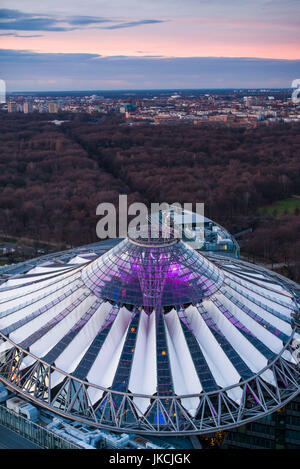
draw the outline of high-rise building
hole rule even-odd
[[[244,98],[244,102],[246,107],[250,107],[252,103],[252,99],[254,99],[250,96],[245,96]]]
[[[281,409],[279,409],[274,413],[269,415],[259,420],[237,428],[227,433],[225,437],[222,449],[256,449],[300,449],[300,397],[297,397]]]
[[[49,102],[48,105],[48,112],[51,113],[57,113],[58,111],[58,103],[56,102]]]
[[[17,103],[12,101],[9,101],[8,104],[8,112],[11,113],[17,112],[18,108],[17,110]]]
[[[34,112],[33,111],[33,107],[31,102],[26,102],[28,101],[24,102],[23,107],[23,112],[27,114],[28,113]]]

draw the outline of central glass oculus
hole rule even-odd
[[[220,269],[205,257],[191,248],[185,243],[173,237],[159,238],[152,239],[146,236],[142,236],[137,239],[126,238],[110,251],[88,264],[82,271],[82,279],[84,283],[97,297],[121,304],[140,306],[149,314],[154,310],[162,310],[164,306],[181,306],[192,303],[197,304],[217,291],[223,283],[224,276]]]

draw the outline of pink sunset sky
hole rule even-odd
[[[300,60],[300,4],[299,0],[201,0],[118,0],[104,1],[100,0],[72,1],[45,0],[41,2],[30,0],[2,0],[0,14],[0,48],[5,51],[4,75],[10,75],[9,65],[7,61],[7,51],[15,52],[20,51],[35,54],[44,60],[49,53],[54,58],[54,54],[91,54],[90,60],[97,61],[98,56],[111,59],[123,57],[124,67],[126,57],[144,59],[156,58],[157,67],[160,60],[165,62],[177,58],[242,58]],[[62,69],[59,75],[51,81],[66,78]],[[133,76],[138,72],[138,64],[136,69],[131,69]],[[85,80],[83,73],[77,80]]]

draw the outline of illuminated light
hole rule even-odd
[[[223,348],[216,335],[214,341],[208,340],[204,330],[200,331],[200,326],[211,327],[211,320],[226,317],[225,332],[229,343],[237,344],[236,328],[254,337],[259,334],[262,340],[272,347],[272,340],[279,342],[281,332],[290,335],[289,324],[282,331],[272,320],[272,315],[267,323],[260,319],[257,325],[255,321],[256,302],[253,306],[253,321],[246,322],[246,307],[240,294],[236,299],[229,279],[224,282],[226,276],[235,278],[240,270],[245,277],[243,284],[248,282],[253,294],[259,294],[252,280],[256,273],[250,269],[248,278],[247,270],[243,271],[236,260],[230,268],[231,261],[226,258],[222,262],[220,255],[214,263],[213,255],[207,259],[199,253],[186,249],[181,241],[167,248],[163,246],[164,251],[169,255],[164,257],[155,252],[156,248],[149,246],[130,245],[128,240],[124,240],[103,259],[102,248],[88,268],[82,267],[82,278],[93,290],[98,298],[96,304],[93,294],[87,301],[78,282],[74,298],[79,300],[77,311],[70,311],[70,330],[77,330],[78,324],[88,333],[79,336],[80,342],[78,349],[88,351],[93,339],[96,335],[99,318],[104,321],[103,338],[107,337],[107,353],[101,353],[101,342],[95,351],[95,358],[89,372],[84,365],[78,372],[81,381],[83,375],[89,373],[89,388],[98,390],[90,394],[91,400],[87,405],[96,407],[103,385],[102,378],[103,372],[109,367],[112,376],[118,368],[114,367],[120,363],[123,368],[123,359],[132,366],[126,375],[115,381],[116,388],[109,391],[112,396],[116,393],[118,401],[114,402],[114,398],[101,399],[101,406],[107,402],[112,404],[109,422],[90,420],[101,428],[107,426],[110,430],[113,424],[119,430],[127,432],[137,431],[145,433],[149,431],[148,427],[143,428],[140,423],[148,413],[151,405],[160,406],[152,401],[152,397],[156,390],[162,403],[166,405],[166,410],[161,409],[151,431],[156,431],[160,434],[173,432],[177,413],[173,408],[178,408],[180,421],[178,433],[189,431],[189,421],[185,417],[190,408],[196,429],[205,434],[223,427],[223,413],[226,427],[228,409],[219,406],[216,411],[212,404],[208,404],[210,415],[205,413],[196,413],[201,399],[208,392],[219,399],[220,393],[213,385],[206,390],[201,390],[201,380],[197,376],[197,369],[187,370],[188,366],[193,367],[193,344],[196,340],[210,354],[211,360],[207,365],[214,379],[217,373],[214,366],[214,360],[220,360],[220,367],[226,367],[222,391],[239,406],[244,406],[243,392],[247,390],[249,415],[256,418],[269,410],[268,403],[263,407],[257,397],[250,389],[252,377],[249,377],[249,388],[240,386],[240,374],[228,356],[228,360],[219,355]],[[35,357],[20,350],[16,357],[12,348],[12,352],[8,351],[6,362],[0,364],[0,372],[5,374],[10,362],[11,383],[18,386],[32,396],[33,401],[48,401],[51,391],[65,378],[55,373],[53,380],[47,369],[37,367],[43,360],[32,362]],[[20,339],[24,340],[24,350],[28,345],[39,356],[43,357],[50,338],[46,334],[42,344],[38,335],[34,335],[35,342],[31,344],[30,334],[34,332],[29,326]],[[82,396],[76,397],[70,394],[70,400],[65,399],[70,413],[74,410],[86,419],[88,408],[82,408]],[[69,280],[80,278],[81,267],[71,276],[67,270],[58,286],[72,292],[72,287],[68,290]],[[130,409],[118,414],[116,402],[120,402],[120,395],[130,396]],[[7,315],[1,318],[0,344],[4,343],[2,326],[11,327],[10,312],[8,308]],[[284,372],[276,389],[278,394],[288,395],[289,387],[283,382]],[[55,358],[63,369],[65,358],[68,367],[69,349],[65,349],[64,355]],[[260,363],[258,353],[252,346],[253,358],[253,365],[260,373]],[[45,309],[45,320],[41,314],[41,321],[35,326],[44,328],[50,316],[50,310]],[[43,270],[48,285],[49,272],[59,268],[49,263],[49,267],[38,267]],[[96,309],[101,301],[101,311],[95,313],[91,323],[89,308]],[[115,350],[115,339],[123,346],[124,356]],[[285,296],[286,317],[290,317],[291,305]],[[61,336],[69,334],[68,326],[63,321],[61,329]],[[36,366],[32,375],[24,375],[24,369],[29,366]],[[31,294],[34,301],[39,301],[39,289],[34,289]],[[0,294],[0,303],[6,303],[7,289]],[[60,397],[53,405],[54,412],[60,413],[59,401]],[[74,360],[79,361],[77,345],[74,341]],[[260,404],[258,412],[253,416],[252,405],[258,406],[255,401]],[[213,437],[209,440],[213,446],[219,445],[217,438]],[[27,277],[17,280],[26,288]],[[272,335],[261,330],[261,324],[265,329],[272,328]],[[193,330],[189,332],[186,327],[193,320]],[[145,371],[145,362],[148,357],[151,364]],[[102,417],[102,412],[98,406],[97,419]],[[246,341],[240,346],[245,348],[245,360],[247,351]],[[89,353],[84,356],[85,363],[89,363]],[[192,344],[188,339],[192,333],[195,337]],[[14,290],[14,282],[11,278],[12,285],[8,284],[8,288]],[[165,379],[166,368],[170,374],[170,379]],[[165,327],[167,336],[160,340]],[[144,380],[144,371],[149,375],[149,380]],[[245,317],[246,326],[238,322]],[[16,301],[17,297],[13,292],[11,301]],[[167,415],[173,416],[174,420],[167,421]],[[223,274],[223,264],[229,268]],[[168,360],[159,360],[159,349],[162,357]],[[31,357],[23,363],[24,355]],[[274,290],[274,295],[281,299],[278,292]],[[50,370],[56,370],[55,366],[48,365]],[[157,352],[158,360],[151,360]],[[126,352],[131,353],[136,357],[126,356]],[[175,388],[167,389],[168,382]],[[50,285],[56,287],[56,278]],[[260,290],[265,287],[262,279],[261,283]],[[132,339],[137,335],[137,345]],[[115,359],[110,363],[111,358],[116,352]],[[213,294],[221,289],[219,296]],[[175,344],[169,348],[170,340]],[[129,412],[130,418],[123,417]],[[234,425],[243,424],[238,420]],[[280,405],[284,404],[286,400],[281,400]],[[138,412],[134,414],[135,404]],[[125,291],[125,297],[119,300]],[[28,324],[32,318],[28,315]],[[134,354],[136,345],[138,352]],[[167,400],[165,394],[171,396]],[[254,381],[256,376],[253,371]]]

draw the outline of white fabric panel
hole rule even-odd
[[[151,395],[155,393],[157,389],[157,373],[156,344],[156,323],[155,314],[148,315],[142,310],[139,323],[138,332],[129,383],[129,390],[134,393]],[[150,399],[138,397],[133,399],[135,403],[140,410],[142,415],[145,413],[150,404]]]
[[[25,368],[26,368],[36,362],[36,359],[28,355],[22,360],[22,363],[20,367],[21,371],[22,370]]]
[[[0,312],[7,310],[28,302],[35,298],[48,293],[55,289],[58,289],[61,284],[61,286],[77,279],[80,275],[80,273],[70,275],[70,274],[60,277],[54,276],[49,280],[36,283],[26,286],[21,286],[11,291],[7,292],[2,292],[0,295],[1,300],[0,305]]]
[[[13,346],[10,342],[6,341],[0,344],[0,354],[12,348]]]
[[[284,302],[292,307],[294,306],[294,302],[292,298],[292,295],[285,290],[284,290],[282,286],[279,287],[281,288],[274,288],[274,284],[265,283],[254,280],[255,284],[255,288],[256,288],[258,292],[264,292],[272,297],[278,298],[280,300]]]
[[[56,367],[70,373],[74,370],[94,338],[97,334],[107,315],[112,307],[109,303],[102,303],[98,309],[69,345],[58,358],[55,363]],[[62,381],[64,377],[61,373],[53,372],[51,382],[51,387],[54,387]],[[24,365],[20,368],[22,369],[35,361],[29,357],[24,358]],[[83,343],[88,344],[82,352],[82,347]],[[84,341],[81,336],[82,335],[84,336]]]
[[[272,290],[276,290],[284,296],[285,301],[291,301],[291,303],[293,303],[292,298],[293,300],[293,295],[287,290],[285,289],[284,285],[271,282],[270,283],[271,278],[268,278],[268,282],[255,278],[249,274],[250,277],[253,277],[253,280],[264,288],[265,286],[269,288],[272,288]],[[242,274],[246,281],[247,280],[248,274]]]
[[[289,361],[290,361],[295,364],[298,364],[299,362],[299,354],[290,353],[288,350],[285,350],[282,355],[282,357]],[[291,345],[295,352],[299,347],[300,341],[300,334],[296,332],[295,331]]]
[[[57,272],[45,272],[43,275],[39,274],[34,275],[31,277],[26,277],[27,273],[22,277],[18,277],[9,279],[1,285],[0,291],[1,299],[3,294],[8,293],[12,295],[18,291],[18,287],[26,288],[26,285],[29,289],[30,285],[33,288],[38,286],[39,282],[50,281],[56,277],[60,276],[64,276],[71,273],[71,268],[67,269],[61,269]],[[1,291],[5,288],[14,288],[10,291],[3,292]]]
[[[292,331],[291,325],[282,320],[271,313],[270,313],[252,301],[251,301],[227,285],[226,288],[233,296],[247,307],[253,312],[272,325],[289,336],[291,335]]]
[[[68,264],[83,264],[89,262],[89,260],[85,258],[78,256],[77,256],[73,258],[68,261]]]
[[[293,337],[293,341],[294,340],[300,341],[300,334],[296,332],[295,332]]]
[[[241,271],[244,275],[249,276],[255,278],[261,279],[265,279],[268,278],[264,275],[258,273],[254,273],[244,272],[241,268]]]
[[[98,258],[100,254],[98,252],[98,254],[94,252],[86,252],[88,253],[84,253],[80,254],[80,257],[84,258],[82,259],[91,260],[96,260],[96,258]]]
[[[273,301],[262,296],[255,292],[252,291],[254,290],[247,289],[247,285],[243,286],[244,285],[238,285],[236,286],[242,290],[242,291],[251,296],[265,305],[270,307],[276,311],[283,314],[284,315],[290,319],[291,315],[292,310],[287,306],[283,306]],[[268,294],[267,290],[264,294]],[[283,297],[281,300],[284,301]]]
[[[288,306],[281,305],[269,299],[263,297],[258,294],[251,291],[247,290],[248,294],[249,294],[259,301],[267,306],[271,307],[271,308],[289,318],[291,317],[291,312],[292,314],[293,310]]]
[[[289,305],[293,308],[294,303],[292,299],[285,295],[283,296],[277,289],[277,292],[268,289],[268,283],[261,285],[255,284],[259,282],[256,282],[253,278],[253,283],[243,278],[244,279],[239,278],[233,274],[226,272],[226,276],[235,281],[238,285],[242,285],[246,288],[249,288],[249,294],[254,288],[258,295],[261,291],[262,295],[268,295],[275,299],[286,303],[286,308],[282,307],[283,311],[286,315],[290,316],[290,312],[289,309],[286,311]],[[261,301],[267,301],[262,296]],[[273,303],[275,304],[274,309],[276,309],[277,303]],[[272,305],[273,302],[269,300]],[[273,306],[270,304],[271,308]]]
[[[192,331],[198,342],[204,356],[217,384],[222,387],[226,387],[239,382],[241,378],[239,374],[234,367],[222,349],[206,324],[198,310],[194,306],[189,306],[186,310],[186,314]],[[227,392],[228,396],[238,403],[241,403],[242,393],[242,389],[239,387],[235,387]],[[205,300],[203,303],[205,307]]]
[[[96,336],[99,332],[107,317],[110,313],[112,309],[112,305],[108,302],[106,302],[101,304],[97,310],[66,348],[55,361],[55,366],[69,373],[73,372],[79,363]],[[52,381],[52,386],[54,386],[58,383]]]
[[[39,282],[44,282],[49,281],[49,282],[53,279],[58,276],[58,273],[49,273],[49,275],[35,275],[29,278],[24,277],[14,278],[10,279],[1,285],[0,292],[1,302],[3,295],[5,301],[5,294],[14,295],[18,296],[18,288],[27,289],[33,288],[37,288]],[[1,291],[5,288],[11,288],[11,290]],[[66,275],[63,271],[61,275]]]
[[[271,350],[275,353],[279,353],[282,349],[283,345],[282,341],[278,337],[274,335],[269,331],[248,315],[223,295],[218,296],[218,298],[225,307],[247,328],[263,343]]]
[[[282,354],[282,358],[295,364],[299,362],[295,360],[291,353],[287,350],[285,350]]]
[[[67,283],[66,281],[66,286],[60,289],[59,287],[62,287],[64,283],[57,285],[57,287],[53,289],[53,293],[44,297],[37,301],[16,311],[16,312],[8,314],[7,316],[0,318],[0,328],[3,329],[33,313],[44,306],[48,304],[59,296],[60,296],[69,291],[75,285],[77,280],[75,280],[74,283]],[[46,313],[41,313],[43,314],[39,317],[43,317]],[[33,324],[31,322],[27,324]]]
[[[108,388],[112,385],[126,337],[128,326],[132,317],[132,313],[123,306],[119,311],[108,335],[98,355],[87,376],[89,382]],[[93,405],[96,402],[102,397],[103,391],[95,388],[89,388],[88,392]]]
[[[204,302],[206,311],[207,310],[219,329],[220,329],[228,341],[248,366],[255,374],[267,366],[268,361],[260,351],[250,342],[241,333],[222,313],[213,302],[209,300]],[[271,370],[267,370],[264,374],[266,381],[274,385],[276,384]]]
[[[80,288],[77,290],[49,309],[42,314],[38,316],[31,321],[25,324],[11,333],[10,338],[17,343],[18,343],[24,340],[36,331],[42,327],[50,320],[56,316],[71,304],[71,302],[75,300],[82,294],[83,290]],[[28,314],[36,310],[38,308],[33,308],[33,305],[31,305],[32,310],[28,312]]]
[[[64,380],[65,376],[65,375],[57,371],[53,371],[51,374],[51,381],[50,379],[51,385],[51,389],[55,387],[55,386],[59,384]]]
[[[78,321],[83,315],[89,307],[93,304],[95,300],[95,296],[90,295],[81,302],[79,304],[72,312],[68,314],[36,342],[30,346],[30,352],[36,356],[41,357],[45,355],[52,348],[54,344],[60,341],[65,335]],[[75,295],[70,295],[68,304],[70,305],[79,296],[76,291]],[[60,311],[64,310],[60,307]]]
[[[267,285],[272,288],[280,291],[284,290],[284,286],[273,282],[274,279],[269,277],[268,278],[264,276],[260,275],[257,275],[246,272],[241,271],[241,276],[242,274],[246,280],[248,276],[256,282],[259,283],[263,286]],[[266,281],[267,279],[267,283]]]
[[[175,393],[178,395],[193,394],[199,393],[203,390],[190,353],[188,348],[180,322],[175,309],[174,309],[163,317],[166,325],[166,332],[170,363]],[[192,398],[186,398],[182,399],[182,404],[192,416],[195,416],[200,400],[196,397]]]
[[[70,268],[70,266],[68,265],[61,264],[60,266],[59,264],[56,266],[37,266],[27,272],[26,275],[41,274],[45,274],[60,271],[62,271]]]

